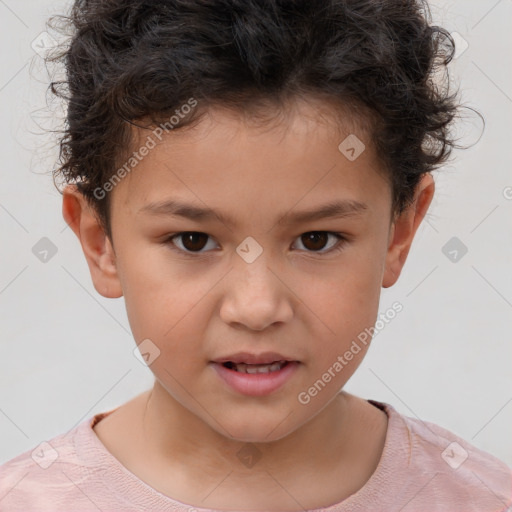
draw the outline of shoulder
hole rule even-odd
[[[440,506],[434,510],[494,512],[512,511],[512,470],[503,462],[494,456],[480,449],[448,430],[436,424],[400,414],[388,404],[384,404],[388,412],[395,416],[396,424],[401,424],[403,435],[407,437],[403,445],[406,449],[405,458],[408,478],[404,480],[403,492],[419,503],[432,505],[438,501]]]
[[[0,466],[0,511],[7,510],[11,511],[48,510],[58,511],[69,510],[72,505],[74,510],[84,510],[94,508],[91,502],[86,499],[83,489],[84,485],[96,471],[101,472],[101,467],[91,466],[83,456],[82,450],[95,450],[91,434],[91,424],[97,416],[93,416],[67,432],[59,435],[34,447],[8,461]]]

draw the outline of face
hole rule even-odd
[[[107,239],[112,259],[110,271],[100,265],[92,273],[97,291],[107,296],[123,295],[136,344],[145,343],[151,369],[166,397],[225,437],[250,442],[278,440],[301,427],[330,404],[361,362],[369,346],[359,342],[360,351],[341,364],[338,357],[346,353],[361,333],[376,323],[381,287],[394,284],[417,226],[410,219],[399,232],[391,221],[391,188],[364,133],[339,126],[333,118],[318,116],[320,105],[298,103],[286,121],[261,130],[236,113],[216,108],[194,128],[169,132],[112,191],[111,218],[115,255]],[[245,365],[229,370],[221,361],[290,361],[282,367],[274,365],[269,373],[245,374]],[[352,162],[337,146],[352,133],[366,144],[366,149]],[[337,203],[335,216],[305,215]],[[269,371],[265,367],[249,366],[249,371]]]

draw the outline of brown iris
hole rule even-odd
[[[183,245],[187,250],[194,251],[199,251],[204,248],[206,244],[209,236],[204,233],[196,232],[185,232],[180,235]]]
[[[301,235],[302,242],[307,249],[312,250],[320,250],[324,248],[327,242],[329,234],[325,232],[309,232]]]

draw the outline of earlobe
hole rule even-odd
[[[394,222],[390,230],[389,244],[386,256],[385,268],[383,274],[382,287],[387,288],[393,286],[398,279],[404,266],[415,235],[418,228],[426,214],[433,198],[435,188],[435,184],[431,175],[427,173],[422,178],[417,187],[413,202]]]
[[[77,190],[76,185],[68,185],[63,192],[62,214],[64,218],[79,240],[88,264],[94,286],[97,292],[108,298],[117,298],[123,295],[122,289],[118,274],[115,253],[111,242],[105,233],[94,212],[83,195]]]

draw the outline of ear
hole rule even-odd
[[[412,204],[394,221],[390,230],[389,244],[386,257],[385,268],[383,276],[382,287],[387,288],[392,286],[396,283],[404,265],[412,243],[414,236],[430,205],[435,191],[435,184],[431,175],[428,173],[422,176],[422,178],[418,184]]]
[[[76,185],[68,185],[63,192],[63,198],[62,211],[64,219],[78,237],[88,264],[95,290],[103,296],[109,298],[117,298],[123,295],[122,289],[117,270],[115,254],[112,243],[105,233],[94,212],[83,195],[78,190]]]

